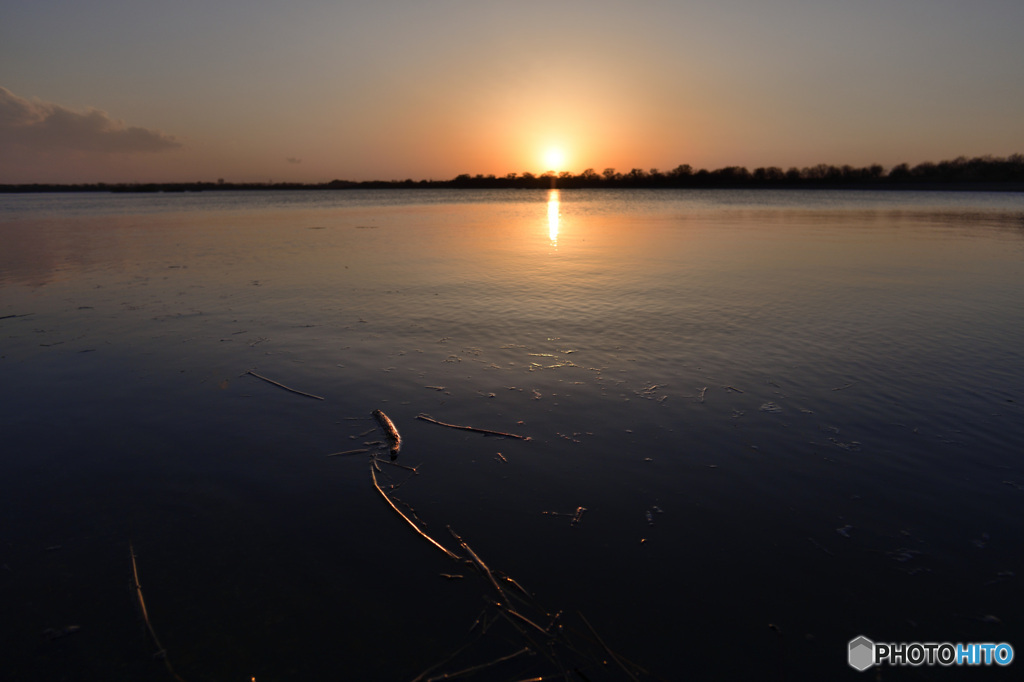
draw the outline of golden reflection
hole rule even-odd
[[[559,229],[560,201],[560,194],[558,189],[549,189],[547,209],[548,216],[549,236],[552,245],[557,246],[557,241]]]

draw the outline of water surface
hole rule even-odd
[[[449,525],[494,569],[512,577],[534,595],[535,614],[562,612],[567,627],[586,632],[579,612],[615,652],[666,679],[851,677],[845,643],[861,634],[878,641],[1005,641],[1022,646],[1024,451],[1024,195],[1008,193],[653,191],[386,191],[4,196],[0,201],[0,391],[3,396],[0,579],[5,609],[0,641],[14,679],[167,679],[129,590],[132,542],[151,620],[177,672],[185,679],[412,679],[469,641],[467,653],[432,673],[452,672],[524,647],[522,634],[502,621],[475,641],[466,634],[478,616],[494,618],[486,582],[418,537],[374,490],[366,454],[326,457],[382,438],[369,413],[384,409],[406,441],[399,459],[419,473],[383,466],[379,477],[441,543],[458,550]],[[622,670],[535,654],[489,669],[483,679],[514,680],[583,665],[591,679],[620,679]],[[529,442],[448,429],[415,418],[421,412],[449,422],[530,436]],[[245,374],[248,369],[324,399],[304,398]],[[82,629],[55,640],[41,633],[71,625]],[[944,672],[919,669],[889,672],[921,677]]]

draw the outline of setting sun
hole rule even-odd
[[[544,153],[545,170],[559,171],[564,170],[566,159],[565,153],[560,148],[550,148]]]

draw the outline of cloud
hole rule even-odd
[[[302,161],[302,159],[294,157],[287,157],[286,161],[291,164],[300,164]]]
[[[118,154],[151,153],[176,149],[182,146],[175,138],[159,131],[130,126],[101,110],[89,109],[84,112],[76,112],[54,103],[22,98],[0,86],[0,146],[15,145],[38,151],[79,151]]]

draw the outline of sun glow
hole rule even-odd
[[[563,171],[566,161],[566,156],[563,150],[559,148],[549,148],[544,154],[545,171]]]

